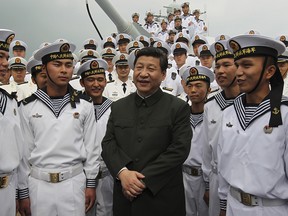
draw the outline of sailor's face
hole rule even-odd
[[[278,62],[277,64],[280,70],[281,74],[283,78],[286,78],[288,70],[288,62],[287,61],[285,62]]]
[[[5,77],[7,75],[8,71],[8,65],[9,53],[3,50],[0,50],[0,77]],[[0,81],[1,83],[1,79]]]
[[[11,68],[11,75],[12,75],[15,82],[19,84],[19,83],[23,83],[25,79],[26,72],[26,68]]]
[[[235,75],[237,68],[234,63],[234,59],[232,58],[223,58],[219,60],[218,60],[215,65],[215,77],[218,84],[222,89],[229,87],[235,78],[236,74]]]
[[[101,97],[103,92],[107,84],[104,72],[103,74],[97,74],[86,77],[80,80],[80,82],[81,86],[85,88],[85,91],[87,95],[94,99],[94,98]]]

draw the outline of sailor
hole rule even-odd
[[[210,69],[213,73],[214,75],[214,67],[213,65],[214,61],[214,57],[209,48],[209,45],[205,44],[199,46],[198,51],[200,54],[199,58],[200,60],[201,65],[206,67]],[[221,91],[215,79],[214,80],[210,85],[211,90],[210,91],[208,97],[209,98],[218,93]]]
[[[182,25],[185,29],[186,28],[189,26],[193,25],[194,19],[195,19],[193,15],[190,13],[189,2],[185,2],[181,4],[182,12],[183,12],[181,16],[182,20]]]
[[[285,52],[279,56],[278,55],[277,64],[281,73],[282,77],[284,81],[283,91],[283,95],[288,96],[288,79],[287,75],[288,71],[288,49],[286,48]]]
[[[177,33],[175,33],[177,32],[173,30],[169,30],[168,35],[168,39],[166,40],[167,44],[171,47],[174,43],[174,39]]]
[[[108,66],[105,60],[99,59],[91,59],[81,65],[78,71],[78,75],[81,76],[80,84],[85,88],[85,93],[92,98],[94,106],[96,119],[97,124],[96,125],[97,136],[96,145],[99,146],[105,134],[107,122],[111,111],[110,107],[113,101],[101,95],[103,92],[107,83],[106,78],[105,72]],[[96,193],[97,195],[95,204],[91,210],[85,216],[112,216],[113,214],[112,210],[113,202],[113,178],[110,174],[102,158],[100,158],[100,169],[99,173],[97,177],[97,182]]]
[[[101,49],[104,49],[109,47],[115,49],[116,49],[117,45],[116,39],[114,37],[110,36],[109,36],[105,38],[101,41]]]
[[[206,38],[204,36],[200,35],[196,35],[192,37],[191,42],[191,43],[193,47],[193,51],[196,56],[199,57],[198,47],[203,44],[208,44],[208,42]]]
[[[98,46],[98,44],[96,40],[92,38],[89,38],[84,41],[84,46],[83,44],[84,49],[91,49],[96,51]]]
[[[34,94],[22,101],[20,108],[21,112],[21,120],[23,124],[23,131],[27,153],[25,156],[25,163],[20,167],[23,174],[19,178],[19,185],[20,209],[24,214],[30,211],[29,204],[31,201],[31,211],[32,215],[85,215],[85,211],[89,211],[95,202],[95,192],[96,182],[95,180],[99,170],[100,147],[96,145],[96,124],[93,105],[91,99],[87,96],[75,90],[68,84],[73,74],[73,57],[72,53],[75,49],[75,45],[65,42],[55,42],[37,51],[34,56],[36,60],[41,60],[43,65],[43,69],[47,74],[47,87],[43,89],[38,89]]]
[[[132,19],[133,23],[137,24],[141,26],[142,26],[139,22],[139,17],[140,17],[139,13],[135,13],[137,12],[133,13],[131,17],[132,17]]]
[[[140,42],[136,40],[135,41],[131,41],[127,46],[126,49],[126,51],[129,55],[133,50],[137,49],[140,49],[144,47],[144,45]]]
[[[205,104],[204,109],[203,129],[206,133],[206,136],[202,138],[203,144],[202,143],[203,149],[202,167],[204,179],[206,183],[206,189],[204,197],[205,202],[209,205],[209,216],[219,216],[220,208],[220,204],[218,194],[218,169],[217,148],[221,119],[223,114],[223,110],[232,105],[234,99],[239,93],[239,88],[236,81],[235,73],[237,68],[234,63],[233,55],[227,48],[227,41],[222,40],[214,43],[210,46],[210,52],[214,55],[215,61],[215,78],[222,91],[210,98],[208,100]]]
[[[283,79],[277,64],[277,56],[282,54],[285,50],[285,45],[281,42],[265,36],[259,35],[242,35],[231,38],[228,42],[229,48],[234,54],[235,63],[237,67],[236,74],[236,78],[241,94],[234,101],[234,105],[224,110],[222,119],[218,144],[218,155],[219,163],[218,167],[219,177],[219,194],[221,210],[221,215],[237,215],[254,216],[258,214],[265,216],[271,215],[284,216],[288,215],[288,171],[287,167],[288,159],[287,144],[288,106],[288,101],[287,97],[282,97],[283,85]]]
[[[150,46],[150,42],[149,38],[143,35],[139,35],[138,38],[137,36],[135,40],[140,41],[144,46],[145,47],[149,47]]]
[[[117,35],[116,38],[117,43],[118,47],[120,53],[127,53],[126,50],[126,48],[130,41],[132,41],[132,39],[130,35],[122,33],[121,33]]]
[[[118,75],[114,82],[108,83],[103,93],[103,95],[113,101],[117,101],[121,98],[125,97],[132,93],[136,91],[136,88],[134,84],[131,79],[129,79],[130,68],[128,64],[128,55],[119,53],[113,59],[113,63],[115,66],[117,74]]]
[[[107,62],[108,66],[108,68],[106,72],[106,79],[108,83],[113,82],[114,82],[118,75],[117,74],[114,68],[114,66],[113,61],[112,63],[113,58],[116,54],[117,53],[115,49],[111,48],[105,48],[100,52],[100,56]]]
[[[33,83],[37,85],[37,89],[43,89],[45,86],[46,88],[47,80],[47,75],[45,71],[43,70],[42,69],[42,62],[40,61],[35,60],[34,57],[31,57],[28,62],[27,67],[27,71],[32,74],[31,75]]]
[[[205,190],[205,183],[203,178],[202,163],[202,148],[203,142],[201,141],[207,134],[202,128],[203,117],[204,109],[204,105],[210,90],[210,83],[214,81],[214,75],[212,71],[205,67],[201,66],[196,66],[187,68],[183,75],[184,80],[186,80],[186,87],[188,96],[192,104],[191,107],[190,121],[193,134],[191,142],[191,148],[188,157],[185,161],[182,168],[183,172],[183,179],[185,191],[186,209],[186,215],[197,216],[208,216],[208,205],[204,202],[203,197]]]
[[[162,18],[161,24],[160,22],[161,27],[160,31],[155,34],[155,36],[159,38],[160,40],[165,41],[168,39],[168,33],[167,24],[168,24],[167,20],[163,19]]]
[[[206,25],[205,26],[205,22],[201,19],[200,18],[200,14],[201,14],[199,9],[195,9],[193,12],[194,19],[193,24],[194,22],[194,34],[202,34],[206,33],[208,29]]]
[[[0,135],[0,150],[1,148],[0,155],[1,160],[0,167],[0,199],[1,205],[0,212],[0,216],[16,215],[16,201],[17,175],[17,169],[23,156],[23,138],[20,125],[20,116],[18,111],[17,102],[13,97],[4,90],[0,88],[0,124],[1,128]],[[0,29],[0,74],[4,73],[4,74],[8,73],[8,68],[9,48],[11,42],[15,36],[14,32],[10,30],[4,29]]]
[[[159,32],[160,27],[158,23],[154,21],[154,17],[153,13],[149,12],[147,12],[146,17],[146,22],[143,27],[150,33],[152,37],[155,36],[156,33]]]
[[[174,29],[172,29],[178,33],[181,32],[187,33],[185,34],[189,34],[189,30],[186,28],[182,26],[182,20],[180,16],[175,16],[174,21]]]
[[[27,44],[23,41],[19,40],[16,40],[12,41],[12,42],[10,46],[11,46],[13,52],[13,56],[16,57],[20,57],[25,58],[27,49],[28,48]]]

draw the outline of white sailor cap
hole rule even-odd
[[[75,51],[76,47],[74,44],[65,42],[54,42],[40,49],[34,54],[34,58],[37,60],[42,61],[43,64],[45,64],[51,61],[62,59],[69,59],[73,60],[73,55],[71,54]]]
[[[288,44],[288,36],[286,35],[282,35],[275,38],[275,39],[284,43],[287,48]]]
[[[153,46],[155,42],[160,41],[161,41],[161,39],[157,37],[151,37],[149,38],[150,44],[150,46]]]
[[[177,42],[183,42],[189,44],[190,44],[190,37],[187,33],[181,32],[180,32],[176,34],[174,38],[174,43]]]
[[[92,38],[88,38],[90,39],[86,39],[84,42],[84,46],[83,44],[84,48],[84,49],[88,49],[97,50],[98,44],[96,40]]]
[[[176,42],[178,43],[174,43],[171,47],[171,50],[173,54],[174,55],[178,53],[187,53],[189,48],[188,47],[185,43],[180,42]]]
[[[65,43],[63,42],[68,43],[68,40],[63,38],[59,38],[57,39],[52,43],[57,43],[62,42]]]
[[[75,66],[79,60],[78,57],[75,53],[72,53],[73,57],[73,65]]]
[[[42,71],[42,62],[34,59],[34,57],[31,57],[28,62],[27,65],[27,70],[30,74],[31,73],[32,76],[34,76],[38,73]]]
[[[9,69],[14,68],[26,68],[27,66],[27,62],[24,58],[20,57],[12,57],[14,58],[10,58],[8,62],[9,66]]]
[[[103,58],[105,57],[109,58],[113,58],[117,53],[115,49],[109,47],[104,49],[100,52],[100,56]]]
[[[141,36],[136,37],[136,40],[141,42],[144,46],[145,47],[149,47],[150,45],[150,41],[148,37],[143,35],[139,35]]]
[[[286,49],[282,54],[278,56],[277,62],[279,63],[284,62],[288,62],[288,49],[286,46]]]
[[[9,48],[11,43],[15,36],[15,33],[13,31],[6,29],[0,29],[0,50],[3,50],[9,52]]]
[[[130,68],[130,69],[134,70],[134,63],[136,56],[139,51],[140,50],[142,49],[136,49],[134,50],[129,54],[128,59],[128,64]]]
[[[121,33],[116,36],[116,40],[117,44],[128,43],[132,40],[131,36],[127,34],[123,33]]]
[[[108,65],[106,61],[102,59],[92,59],[84,63],[78,68],[77,75],[79,75],[83,78],[82,79],[89,76],[99,74],[105,74],[105,72],[108,68]]]
[[[162,19],[160,23],[162,25],[164,23],[168,24],[168,23],[167,19]]]
[[[194,11],[193,9],[192,15],[195,15],[195,13],[199,13],[200,14],[201,13],[200,9],[195,9]]]
[[[176,22],[178,20],[182,21],[182,18],[179,16],[175,16],[174,18],[174,22]]]
[[[86,60],[101,58],[99,53],[96,51],[92,49],[86,49],[82,51],[79,56],[80,61],[84,61],[82,60],[88,61]]]
[[[273,39],[262,35],[258,35],[254,34],[256,35],[242,35],[234,37],[231,38],[228,42],[228,48],[234,55],[234,59],[237,60],[241,58],[261,55],[262,56],[270,56],[275,58],[275,59],[285,51],[285,45],[281,42]]]
[[[188,68],[192,67],[187,64],[184,64],[179,70],[179,74],[181,78],[181,79],[185,80],[186,83],[186,80],[189,74],[187,76],[187,72],[185,75],[184,73],[187,69]]]
[[[159,48],[160,49],[165,52],[168,57],[171,53],[171,49],[169,45],[165,42],[161,41],[157,41],[159,42],[154,43],[153,47]]]
[[[48,42],[44,42],[40,44],[39,49],[40,49],[52,43]]]
[[[20,40],[13,40],[10,45],[10,46],[12,49],[13,50],[27,50],[28,47],[26,43]]]
[[[228,40],[231,38],[230,36],[222,34],[223,35],[219,35],[215,37],[215,41]]]
[[[146,12],[146,17],[150,16],[154,16],[154,15],[151,11],[147,11],[149,12]]]
[[[139,16],[139,13],[136,12],[132,14],[132,18],[136,16],[140,17]]]
[[[216,62],[221,59],[224,58],[234,58],[234,57],[233,53],[229,50],[228,49],[227,42],[229,41],[225,40],[221,40],[213,43],[210,47],[210,51],[214,57]]]
[[[119,53],[113,58],[112,62],[115,66],[120,65],[128,65],[128,55],[123,53]]]
[[[198,47],[198,52],[200,57],[205,56],[212,56],[214,57],[212,53],[210,51],[210,46],[207,44],[203,44]]]
[[[260,32],[252,29],[247,32],[244,33],[247,35],[260,35]]]
[[[185,2],[181,4],[182,9],[183,7],[188,6],[189,8],[189,2]]]
[[[103,49],[109,47],[113,48],[115,49],[117,45],[116,40],[114,37],[110,36],[109,36],[105,38],[101,41],[101,48]]]
[[[200,81],[198,80],[204,81],[210,84],[211,83],[214,81],[214,75],[212,71],[208,68],[203,66],[196,66],[192,67],[188,67],[184,72],[182,76],[182,79],[186,81],[186,84],[193,81]]]
[[[143,48],[144,46],[142,43],[136,40],[135,41],[131,41],[126,47],[126,52],[129,54],[134,50],[138,48]]]
[[[206,38],[204,36],[200,35],[194,35],[191,40],[192,47],[193,46],[196,44],[208,44],[208,42]]]

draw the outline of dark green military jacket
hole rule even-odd
[[[185,215],[185,201],[182,174],[182,165],[189,153],[192,135],[192,132],[189,120],[190,113],[190,109],[187,103],[173,96],[163,92],[160,88],[158,91],[148,98],[143,99],[136,92],[112,104],[110,117],[108,122],[106,134],[102,142],[102,156],[108,168],[115,179],[114,192],[114,215],[133,216],[155,216],[168,215],[178,216]],[[131,202],[126,199],[122,193],[121,183],[116,180],[116,176],[123,167],[140,172],[145,176],[144,181],[147,187],[142,194]]]

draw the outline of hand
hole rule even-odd
[[[206,206],[209,206],[209,190],[205,191],[203,198],[204,202],[208,205]]]
[[[203,28],[204,31],[207,31],[207,27],[205,25]]]
[[[96,197],[96,189],[94,188],[86,188],[85,191],[85,211],[86,213],[92,208],[95,203]]]
[[[121,182],[123,193],[125,197],[131,201],[143,192],[143,191],[146,187],[142,180],[143,178],[144,180],[145,176],[139,172],[127,170],[123,170],[119,175],[118,177]]]
[[[28,198],[24,199],[23,199],[19,201],[19,211],[21,215],[22,216],[31,216],[30,201],[30,199]]]
[[[219,216],[226,216],[226,211],[222,210],[220,210],[220,212]]]
[[[16,199],[16,215],[18,213],[19,209],[19,201],[20,200]]]

